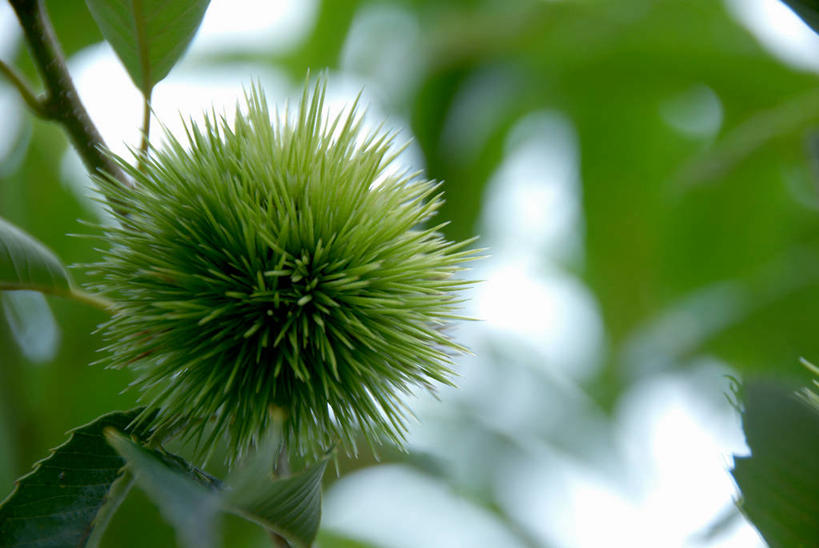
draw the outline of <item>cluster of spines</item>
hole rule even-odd
[[[284,410],[286,437],[303,452],[318,450],[338,440],[350,446],[358,431],[370,440],[385,435],[400,444],[406,416],[401,394],[417,387],[450,382],[449,351],[463,350],[442,332],[459,304],[458,290],[467,283],[452,276],[475,252],[465,249],[470,242],[447,243],[435,227],[422,227],[442,203],[438,186],[413,174],[385,175],[392,137],[375,131],[359,142],[361,121],[354,109],[328,123],[323,115],[324,88],[319,84],[312,94],[305,91],[295,119],[277,115],[273,124],[262,94],[254,88],[247,97],[248,113],[237,112],[233,125],[213,113],[202,126],[187,124],[188,146],[166,134],[168,145],[146,162],[142,172],[120,162],[136,183],[136,190],[109,190],[112,200],[125,206],[115,212],[122,226],[107,230],[115,244],[100,267],[104,287],[119,305],[107,328],[112,363],[118,366],[137,364],[143,371],[138,383],[149,399],[148,409],[159,409],[158,430],[186,429],[200,437],[209,431],[213,437],[229,431],[236,453],[253,444],[270,424],[272,407]]]

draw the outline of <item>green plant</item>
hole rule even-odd
[[[111,515],[134,482],[142,486],[177,530],[179,541],[188,546],[214,546],[217,514],[230,511],[266,526],[278,544],[310,545],[318,529],[320,482],[329,455],[337,446],[354,453],[359,434],[372,446],[386,439],[400,445],[405,427],[405,394],[417,387],[433,389],[436,383],[450,383],[449,352],[464,350],[444,332],[455,314],[465,282],[454,276],[475,253],[465,249],[473,240],[453,243],[444,239],[438,226],[425,226],[442,203],[438,186],[412,173],[392,173],[393,137],[380,132],[364,134],[356,107],[331,120],[323,108],[325,80],[305,89],[298,109],[272,121],[262,90],[253,85],[231,123],[214,113],[201,124],[189,123],[184,143],[166,132],[167,145],[156,150],[148,141],[151,90],[180,57],[205,12],[208,2],[89,2],[89,9],[145,98],[144,137],[134,165],[108,153],[75,92],[41,1],[16,0],[12,2],[47,88],[46,97],[38,99],[8,65],[0,65],[36,114],[64,125],[118,223],[103,228],[104,255],[94,266],[93,294],[77,289],[54,255],[22,231],[0,219],[0,288],[38,290],[95,305],[112,315],[104,325],[110,367],[139,369],[145,408],[106,415],[81,428],[20,483],[0,508],[0,545],[81,546],[98,542]],[[209,454],[226,438],[228,461],[244,464],[223,483],[162,448],[173,438],[195,441],[201,453]],[[305,457],[309,466],[301,474],[273,478],[270,462],[276,454],[277,474],[286,474],[289,454]]]

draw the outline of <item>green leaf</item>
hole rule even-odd
[[[321,480],[329,459],[324,459],[303,472],[285,478],[275,479],[271,477],[269,451],[260,451],[223,485],[217,480],[206,475],[180,457],[164,452],[145,449],[122,435],[110,431],[105,434],[112,446],[128,461],[137,482],[156,503],[165,517],[175,528],[181,544],[190,547],[212,547],[217,538],[218,512],[231,512],[283,536],[296,547],[309,547],[318,534],[321,512]]]
[[[55,548],[84,546],[95,527],[100,512],[107,500],[112,485],[122,474],[123,460],[106,442],[102,432],[107,428],[125,430],[142,409],[126,412],[116,412],[101,416],[89,424],[73,430],[68,441],[54,450],[52,455],[36,464],[33,471],[20,479],[12,493],[0,506],[0,548],[20,547]]]
[[[279,479],[272,478],[269,471],[269,463],[265,469],[262,458],[244,468],[233,478],[228,481],[229,487],[225,494],[225,510],[255,522],[285,537],[293,544],[300,547],[309,547],[318,533],[321,515],[321,481],[329,459],[325,458],[299,474]]]
[[[787,5],[816,32],[819,33],[819,1],[815,0],[782,0]]]
[[[107,440],[128,463],[136,477],[136,482],[156,503],[164,516],[175,528],[181,545],[193,548],[214,546],[218,536],[219,510],[235,514],[283,536],[295,546],[308,548],[317,536],[321,519],[321,479],[327,466],[326,458],[301,473],[275,480],[270,473],[269,451],[260,451],[223,485],[180,457],[163,451],[145,449],[124,436],[109,429],[106,433]]]
[[[0,219],[0,290],[19,290],[28,289],[52,293],[61,293],[70,291],[70,277],[58,258],[44,245],[25,232],[1,218]]]
[[[192,466],[182,466],[183,461],[180,457],[164,455],[158,451],[145,449],[112,429],[108,429],[105,435],[111,446],[128,461],[137,483],[157,504],[162,514],[175,527],[180,545],[192,548],[207,548],[216,546],[218,538],[220,501],[219,493],[212,489],[208,489],[202,482],[192,479]]]
[[[105,38],[115,50],[135,84],[145,96],[149,97],[153,86],[165,77],[182,55],[195,34],[204,16],[210,0],[86,0],[89,10]]]
[[[757,383],[745,386],[743,424],[747,443],[751,450],[751,457],[736,458],[732,473],[742,492],[741,508],[770,546],[814,546],[819,544],[819,461],[819,410],[791,392],[777,385]]]

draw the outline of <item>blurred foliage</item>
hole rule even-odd
[[[399,10],[418,24],[397,93],[384,98],[391,114],[408,119],[431,178],[444,180],[447,202],[439,218],[452,220],[446,235],[462,240],[479,230],[487,186],[506,155],[508,131],[530,113],[560,111],[573,123],[578,140],[582,189],[583,253],[563,266],[586,282],[602,312],[606,344],[601,366],[583,388],[603,410],[611,411],[632,383],[671,368],[684,368],[697,356],[714,354],[743,375],[762,373],[785,380],[799,376],[798,356],[819,357],[819,342],[812,318],[819,306],[819,232],[815,132],[819,114],[817,76],[791,67],[772,57],[730,14],[722,2],[707,0],[566,0],[561,2],[469,0],[324,0],[317,5],[314,25],[301,42],[286,51],[211,54],[194,62],[212,67],[250,61],[274,67],[300,83],[307,68],[345,71],[365,81],[379,82],[380,35],[357,37],[368,42],[369,58],[355,67],[344,66],[342,53],[357,19],[374,10]],[[63,300],[48,299],[61,332],[57,356],[48,363],[31,364],[19,350],[5,321],[0,327],[0,492],[64,437],[62,433],[105,412],[134,406],[134,392],[119,393],[131,380],[127,372],[88,367],[101,343],[94,331],[104,314]],[[0,214],[44,242],[68,264],[89,262],[96,257],[91,240],[66,235],[94,230],[76,223],[94,218],[65,183],[60,161],[68,144],[58,128],[26,115],[9,154],[0,165]],[[162,523],[156,511],[143,497],[134,494],[115,518],[106,541],[111,546],[169,545],[174,534],[166,526],[144,527],[143,522]],[[49,0],[47,4],[67,56],[102,39],[82,0]],[[265,543],[255,530],[230,521],[225,525],[234,545]],[[475,489],[465,494],[516,528],[487,490]],[[487,429],[474,436],[499,452],[518,443]],[[23,45],[15,63],[33,81],[37,79]],[[319,537],[321,546],[356,546],[329,533]],[[706,123],[694,129],[674,121],[676,115]],[[342,473],[370,462],[340,462]],[[73,273],[79,283],[86,278],[81,268]],[[520,542],[534,544],[523,531]]]

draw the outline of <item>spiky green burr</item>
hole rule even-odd
[[[474,255],[465,242],[448,242],[428,221],[442,203],[438,185],[411,173],[392,174],[391,136],[380,131],[364,133],[355,106],[331,121],[323,110],[325,87],[321,82],[304,93],[296,112],[272,118],[262,92],[254,86],[232,122],[212,113],[200,124],[188,123],[185,143],[166,134],[167,143],[138,170],[118,160],[135,182],[133,189],[104,185],[119,226],[105,229],[111,245],[99,266],[100,287],[116,304],[116,313],[104,326],[112,365],[139,369],[138,385],[160,432],[181,430],[208,445],[226,433],[233,458],[257,442],[279,414],[288,446],[307,455],[339,443],[350,451],[359,432],[372,442],[386,438],[401,444],[405,428],[404,392],[451,382],[450,354],[462,350],[444,331],[456,316],[461,290],[468,284],[454,275]]]

